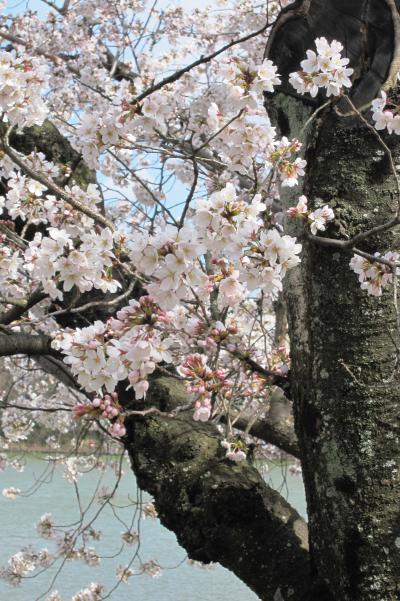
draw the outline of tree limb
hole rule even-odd
[[[0,356],[8,356],[22,354],[30,356],[45,355],[53,355],[59,358],[59,353],[52,348],[51,345],[52,340],[50,337],[43,335],[34,335],[22,333],[12,333],[10,334],[0,333]]]
[[[126,422],[128,431],[125,443],[140,487],[154,496],[161,523],[175,532],[179,542],[193,559],[208,563],[217,561],[232,571],[264,601],[280,600],[300,600],[309,587],[308,576],[307,526],[300,516],[278,493],[267,486],[256,469],[246,462],[236,465],[224,458],[225,454],[218,431],[212,425],[195,422],[186,414],[172,417],[154,415],[143,417],[129,417]]]
[[[28,176],[42,184],[50,191],[77,210],[93,219],[97,223],[109,228],[112,232],[115,228],[111,222],[89,206],[85,205],[70,194],[67,193],[52,180],[41,173],[37,172],[33,169],[10,147],[4,138],[1,142],[0,147],[11,160]]]
[[[6,312],[0,313],[0,324],[5,325],[9,325],[14,321],[18,319],[27,311],[35,305],[40,302],[47,297],[47,294],[43,292],[42,288],[37,288],[26,300],[24,304],[20,306],[15,306],[10,309]]]
[[[196,67],[210,62],[219,55],[236,45],[243,43],[264,33],[273,24],[267,21],[262,28],[254,32],[248,34],[240,38],[234,39],[216,51],[206,56],[203,55],[198,59],[185,67],[178,70],[147,89],[133,100],[131,104],[136,104],[144,100],[144,99],[165,86],[178,80],[185,74]]]
[[[275,446],[296,458],[300,459],[300,452],[296,435],[293,426],[282,423],[271,423],[267,418],[257,420],[253,423],[248,431],[249,434],[267,443],[275,445]],[[244,416],[236,420],[233,427],[243,431],[247,430],[250,420]]]

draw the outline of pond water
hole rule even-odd
[[[157,519],[141,518],[139,523],[140,533],[140,543],[139,554],[141,563],[154,559],[162,568],[162,577],[156,578],[143,574],[130,578],[128,584],[121,583],[110,598],[115,601],[255,601],[259,598],[230,572],[218,565],[205,569],[187,564],[185,551],[178,544],[174,534],[163,527]],[[13,587],[0,580],[0,600],[33,601],[45,600],[48,596],[48,590],[58,590],[64,601],[70,601],[71,597],[92,582],[98,582],[104,585],[108,591],[117,584],[116,571],[118,566],[128,564],[135,551],[135,547],[125,547],[120,554],[121,534],[131,526],[136,507],[130,503],[135,502],[139,493],[127,461],[124,465],[124,473],[114,498],[116,518],[111,507],[106,504],[93,527],[102,532],[101,540],[88,543],[102,556],[100,566],[89,567],[81,561],[67,561],[52,587],[51,582],[55,577],[60,564],[58,563],[39,575],[25,579],[20,587]],[[51,513],[56,524],[63,525],[71,524],[79,520],[79,509],[74,485],[64,480],[62,467],[57,466],[33,495],[30,489],[41,476],[46,464],[39,456],[26,458],[26,468],[22,473],[9,469],[0,473],[0,489],[12,486],[28,492],[14,501],[0,496],[0,565],[4,565],[10,556],[29,544],[38,549],[47,547],[51,553],[54,549],[54,541],[39,538],[34,525],[44,513]],[[305,516],[305,500],[301,477],[290,475],[283,466],[270,466],[264,478],[277,489]],[[99,473],[94,470],[78,481],[80,504],[84,508],[91,500],[99,480]],[[108,469],[103,476],[101,485],[111,489],[115,482],[115,474]],[[100,510],[101,505],[96,500],[87,513],[88,519]],[[143,502],[151,502],[150,497],[143,493]],[[132,567],[137,573],[139,565],[137,561]],[[138,530],[137,521],[133,529]]]

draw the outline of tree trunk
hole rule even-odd
[[[361,290],[355,274],[349,268],[350,255],[332,248],[323,248],[310,241],[304,241],[302,265],[287,277],[287,295],[292,355],[293,388],[296,429],[300,446],[308,508],[311,558],[316,577],[326,584],[333,598],[342,601],[393,601],[400,598],[399,430],[399,408],[400,393],[396,359],[399,336],[392,289],[387,290],[380,300]],[[331,111],[321,119],[316,137],[307,150],[308,171],[305,181],[304,192],[311,202],[329,203],[335,211],[340,237],[353,235],[389,220],[397,208],[398,195],[395,178],[391,172],[388,159],[377,139],[366,126],[347,122]],[[363,243],[362,249],[371,253],[393,249],[394,234],[386,232]],[[392,149],[398,161],[399,143]]]
[[[305,237],[301,267],[289,273],[285,283],[291,344],[295,425],[299,441],[308,507],[311,562],[315,577],[323,583],[333,599],[343,601],[391,601],[400,598],[399,428],[398,405],[400,394],[397,367],[399,338],[393,290],[387,289],[381,299],[370,297],[361,288],[356,276],[349,268],[350,254],[332,247],[318,245]],[[389,89],[395,85],[394,75],[398,70],[400,20],[397,0],[353,0],[346,2],[334,0],[297,0],[282,12],[270,36],[266,53],[277,65],[282,78],[280,92],[271,99],[273,116],[284,136],[305,138],[302,128],[312,113],[325,99],[298,96],[288,83],[289,72],[297,70],[308,48],[313,48],[315,38],[322,36],[342,42],[354,72],[355,83],[350,93],[354,104],[364,111],[382,87]],[[357,116],[341,117],[337,113],[350,114],[348,102],[341,98],[337,109],[324,110],[308,124],[305,154],[308,164],[303,190],[286,196],[284,203],[293,206],[302,192],[307,196],[312,209],[328,203],[335,210],[336,220],[328,229],[327,236],[347,239],[391,219],[396,214],[399,200],[398,185],[387,154],[374,133]],[[363,241],[358,247],[369,253],[396,250],[394,232],[386,232]],[[395,136],[384,141],[391,147],[395,165],[399,159],[400,149],[399,138]]]

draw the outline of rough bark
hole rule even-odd
[[[46,298],[48,296],[40,289],[36,289],[26,300],[18,306],[14,306],[6,311],[0,313],[0,323],[4,326],[8,325],[16,321],[25,313],[31,308]]]
[[[400,393],[396,359],[399,336],[392,291],[386,291],[381,299],[372,298],[362,291],[355,275],[349,268],[350,255],[333,248],[323,248],[304,238],[301,267],[291,272],[286,283],[292,356],[292,390],[296,427],[302,460],[309,518],[310,548],[315,578],[325,585],[330,598],[345,601],[392,601],[400,598],[400,519],[398,498],[400,489],[399,410]],[[329,110],[318,120],[307,144],[308,170],[303,191],[307,195],[312,206],[329,203],[335,211],[336,221],[326,234],[331,237],[348,238],[390,219],[398,207],[397,184],[382,146],[367,127],[354,119],[348,120]],[[305,104],[281,94],[275,98],[275,114],[280,114],[293,137],[311,112]],[[396,247],[396,234],[387,232],[362,242],[361,248],[368,253],[383,252]],[[399,162],[400,147],[397,139],[385,141],[391,145],[395,163]],[[285,200],[292,205],[296,202],[293,194]]]
[[[72,181],[79,185],[85,187],[90,183],[94,183],[96,180],[94,171],[89,169],[82,159],[81,154],[74,149],[53,123],[47,120],[40,126],[34,126],[24,129],[22,133],[12,132],[10,139],[10,145],[19,152],[27,155],[34,151],[41,152],[46,156],[46,159],[53,162],[61,167],[62,173],[57,183],[68,183]]]
[[[362,291],[355,275],[349,268],[349,256],[331,249],[322,249],[305,242],[302,266],[290,280],[287,296],[288,300],[293,366],[294,404],[297,432],[301,449],[308,506],[312,554],[316,573],[342,601],[394,601],[400,594],[399,572],[400,558],[398,545],[400,533],[399,506],[399,469],[400,455],[398,442],[400,389],[396,367],[396,345],[398,338],[392,292],[386,292],[381,300],[369,297]],[[396,185],[376,139],[365,127],[343,128],[338,118],[329,115],[323,122],[316,145],[308,154],[309,168],[305,191],[310,198],[319,197],[333,206],[343,229],[349,236],[390,219],[396,206]],[[363,244],[366,251],[386,252],[393,245],[393,235],[386,233]]]
[[[236,465],[224,458],[225,453],[220,444],[221,436],[211,425],[193,422],[191,415],[181,414],[174,417],[155,415],[141,419],[137,417],[128,419],[128,449],[139,486],[153,495],[161,523],[175,532],[179,543],[187,550],[190,557],[203,562],[218,562],[232,571],[265,601],[289,600],[299,601],[309,589],[309,567],[307,547],[307,526],[303,520],[278,493],[266,485],[256,469],[246,462]]]

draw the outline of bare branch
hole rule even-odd
[[[280,449],[296,458],[300,459],[300,452],[296,435],[293,426],[285,423],[273,424],[268,419],[264,418],[256,420],[248,430],[250,420],[244,416],[238,418],[234,423],[234,427],[242,431],[246,431],[253,436],[260,439],[266,443],[275,445]],[[225,421],[224,416],[221,416],[221,421]],[[234,420],[235,416],[233,413],[232,417]]]
[[[27,246],[26,242],[3,222],[2,224],[0,221],[0,232],[1,232],[12,242],[21,249],[24,250]]]
[[[194,155],[193,157],[193,180],[191,188],[185,202],[185,205],[183,210],[181,216],[179,223],[179,228],[183,227],[187,211],[188,211],[191,202],[195,193],[198,181],[199,173],[197,162]]]
[[[252,359],[246,354],[239,351],[229,351],[232,355],[241,361],[253,371],[263,376],[269,380],[269,383],[280,387],[285,392],[286,396],[290,399],[290,383],[289,374],[283,375],[265,368]]]
[[[35,335],[20,333],[14,333],[10,334],[0,333],[0,356],[7,356],[23,354],[28,356],[45,355],[54,355],[58,357],[59,353],[54,350],[51,346],[51,338],[44,335]]]
[[[55,3],[50,0],[41,0],[50,7],[57,11],[60,15],[64,16],[68,11],[69,8],[70,0],[65,0],[62,6],[63,7],[58,7]]]

